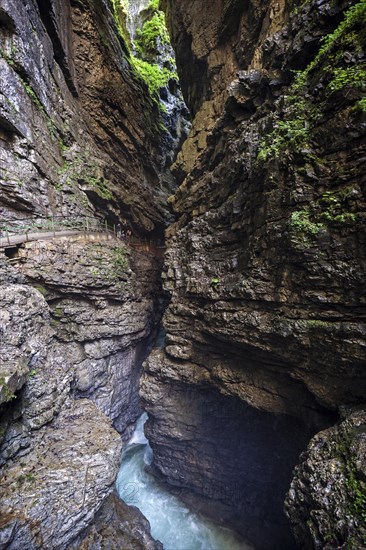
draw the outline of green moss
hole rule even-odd
[[[117,27],[120,36],[123,40],[128,50],[130,43],[129,36],[126,27],[126,18],[128,13],[129,7],[129,0],[112,0],[113,14]],[[108,41],[106,41],[106,42],[108,46]]]
[[[53,313],[58,317],[62,317],[64,315],[64,311],[62,307],[58,306],[57,306],[53,309]]]
[[[305,321],[307,328],[316,330],[319,329],[323,329],[327,328],[332,324],[329,322],[315,319],[311,319]]]
[[[337,437],[335,448],[337,453],[338,457],[342,459],[345,479],[345,489],[347,493],[347,506],[346,513],[355,523],[355,534],[348,539],[346,548],[354,548],[358,550],[361,536],[363,539],[363,543],[366,547],[366,532],[365,528],[366,522],[366,485],[365,481],[359,478],[357,474],[357,470],[351,450],[356,432],[355,430],[359,430],[364,433],[365,426],[361,426],[357,428],[348,428],[342,435]]]
[[[331,91],[337,91],[343,89],[341,88],[350,87],[357,88],[363,91],[366,91],[366,70],[365,70],[358,66],[354,66],[346,69],[340,68],[333,69],[333,77],[328,86]]]
[[[362,113],[366,113],[366,97],[363,98],[357,102],[353,108],[354,112]]]
[[[160,1],[161,0],[150,0],[148,7],[149,10],[157,10],[159,9]]]
[[[349,494],[350,494],[351,508],[352,515],[357,518],[362,522],[360,523],[366,524],[366,485],[364,481],[357,479],[355,466],[352,463],[349,469],[346,483]],[[366,543],[366,539],[364,542]]]
[[[261,140],[257,156],[258,160],[266,161],[270,158],[278,157],[282,150],[290,147],[296,149],[305,145],[309,137],[309,133],[308,116],[305,107],[305,101],[300,101],[290,106],[288,114],[289,120],[280,120],[275,122],[273,131],[268,134]]]
[[[11,391],[7,383],[6,382],[4,377],[0,377],[0,394],[4,394],[3,395],[6,401],[10,401],[11,400],[16,399],[17,396]]]
[[[353,212],[345,210],[344,199],[347,194],[347,188],[339,192],[325,192],[318,203],[320,210],[318,217],[320,220],[329,225],[336,225],[340,226],[347,225],[353,225],[357,219],[357,215]]]
[[[161,87],[167,86],[170,79],[178,79],[176,71],[171,71],[166,68],[161,68],[155,64],[151,64],[147,62],[137,58],[133,58],[132,62],[138,73],[143,79],[146,83],[148,87],[151,96],[156,95]]]
[[[136,75],[146,83],[150,95],[153,101],[159,108],[162,113],[166,112],[165,108],[159,100],[159,89],[168,85],[169,79],[179,79],[175,67],[175,63],[169,64],[169,68],[165,67],[161,68],[155,63],[150,62],[151,58],[159,54],[158,47],[162,44],[170,44],[170,39],[166,26],[164,13],[159,10],[159,0],[151,0],[146,10],[150,15],[143,25],[142,29],[137,31],[135,42],[132,44],[126,28],[126,20],[128,12],[128,0],[112,0],[114,16],[118,29],[120,35],[129,49],[129,60],[132,68]],[[153,124],[153,128],[148,125],[148,131],[153,135],[167,130],[161,121]],[[133,50],[136,55],[130,55]]]
[[[357,35],[362,44],[365,39],[365,33],[364,24],[366,17],[366,0],[362,0],[345,12],[344,18],[333,33],[328,34],[323,40],[323,43],[313,61],[308,65],[306,69],[298,74],[295,85],[301,89],[306,82],[310,73],[324,60],[325,56],[329,55],[336,44],[341,42],[345,43],[349,42],[349,35],[356,36],[353,32],[354,27],[360,27],[360,31]]]
[[[115,273],[118,275],[124,274],[127,269],[128,269],[129,265],[128,259],[125,255],[123,250],[119,247],[115,247],[113,250],[113,262],[115,269]]]
[[[44,296],[46,296],[48,292],[47,291],[47,290],[43,285],[39,284],[35,285],[34,284],[34,288]]]
[[[148,53],[158,53],[158,48],[159,44],[170,44],[170,38],[166,26],[164,13],[160,11],[155,11],[152,16],[152,18],[147,20],[144,24],[141,30],[137,33],[137,37],[135,41],[136,45],[142,53],[144,55]]]
[[[351,65],[344,66],[344,50],[353,50],[357,59],[357,52],[362,52],[366,45],[366,0],[362,0],[345,12],[344,18],[335,30],[324,38],[322,44],[314,58],[303,71],[297,72],[293,83],[289,89],[289,94],[286,98],[283,120],[275,121],[273,128],[260,142],[257,157],[259,161],[266,161],[270,158],[278,157],[283,150],[287,149],[298,150],[310,142],[312,128],[313,128],[321,115],[324,105],[313,102],[308,98],[308,86],[314,86],[315,82],[310,82],[314,75],[317,80],[325,79],[327,89],[330,94],[346,88],[353,88],[362,92],[366,90],[366,67],[364,62]],[[362,98],[354,105],[354,110],[360,112],[366,112],[366,99]]]
[[[106,200],[112,200],[114,196],[109,186],[109,181],[103,176],[103,172],[100,166],[89,158],[87,157],[92,157],[89,150],[83,154],[73,155],[69,162],[66,158],[63,164],[58,170],[58,175],[61,176],[61,181],[54,183],[56,190],[62,190],[64,185],[77,188],[79,183],[85,184],[94,189],[97,194],[102,198]]]
[[[87,176],[85,179],[86,183],[87,183],[96,190],[97,194],[102,198],[109,200],[113,199],[113,194],[108,187],[108,181],[103,178],[99,178],[91,176]]]
[[[38,109],[44,116],[46,120],[47,127],[49,131],[51,137],[55,140],[57,140],[57,129],[54,123],[46,111],[43,105],[39,99],[35,91],[30,84],[27,83],[23,78],[19,77],[22,84],[26,92],[34,104]]]
[[[306,209],[292,212],[290,223],[290,228],[293,233],[298,236],[316,236],[320,230],[324,228],[324,225],[320,223],[316,223],[310,220],[310,212]]]

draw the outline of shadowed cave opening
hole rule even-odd
[[[288,415],[272,414],[257,409],[236,398],[222,395],[217,390],[170,384],[163,398],[152,406],[147,405],[149,417],[145,425],[145,433],[153,450],[153,461],[144,464],[144,469],[194,512],[209,518],[219,525],[232,529],[258,549],[297,548],[284,512],[284,499],[290,485],[292,470],[314,431],[299,420]],[[128,483],[128,476],[123,482]],[[123,477],[123,469],[119,475]]]

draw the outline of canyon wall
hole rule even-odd
[[[300,547],[334,548],[350,542],[361,548],[364,535],[365,485],[364,450],[353,451],[364,438],[364,424],[358,419],[348,437],[355,442],[349,455],[332,447],[331,460],[348,464],[349,476],[342,488],[346,503],[340,511],[332,505],[337,499],[314,498],[315,488],[326,477],[330,493],[338,485],[326,449],[316,455],[318,471],[313,464],[318,441],[337,436],[326,431],[317,437],[300,460],[299,455],[315,433],[337,423],[341,409],[343,418],[365,403],[366,376],[365,365],[365,128],[364,83],[365,67],[364,2],[247,2],[215,0],[207,13],[200,2],[164,1],[186,102],[195,116],[191,132],[173,169],[181,185],[170,199],[177,217],[168,230],[163,286],[171,293],[171,302],[165,314],[166,348],[152,353],[147,362],[141,390],[148,416],[147,433],[154,451],[154,473],[177,488],[182,496],[234,526],[261,548],[295,547],[283,510],[293,467],[300,461],[287,502],[287,511]]]
[[[164,152],[159,145],[161,122],[158,106],[149,98],[146,85],[136,74],[128,60],[129,54],[119,34],[111,12],[111,4],[106,0],[63,2],[48,0],[30,2],[25,10],[21,3],[2,0],[0,13],[1,31],[1,146],[2,179],[1,216],[6,220],[47,216],[71,216],[94,215],[114,221],[122,217],[138,230],[149,232],[162,230],[166,210],[159,180],[159,170],[164,161]]]
[[[161,144],[162,127],[160,110],[147,91],[147,87],[131,66],[128,52],[115,23],[110,2],[99,0],[72,1],[46,0],[19,2],[0,0],[0,185],[1,238],[15,230],[19,234],[58,222],[80,228],[72,235],[38,240],[0,250],[0,464],[1,468],[0,547],[14,549],[56,548],[61,549],[107,547],[160,548],[149,536],[149,526],[136,509],[128,509],[112,494],[121,456],[121,438],[128,438],[135,420],[141,413],[138,391],[142,363],[152,346],[163,308],[160,276],[162,260],[159,251],[139,251],[107,232],[95,233],[89,229],[93,221],[124,224],[137,234],[161,236],[166,220],[165,184],[160,183],[167,152]]]
[[[330,548],[364,544],[365,484],[365,200],[365,64],[364,1],[268,1],[211,0],[208,13],[201,1],[163,0],[186,101],[194,118],[191,132],[171,171],[181,187],[169,199],[177,217],[166,233],[168,242],[162,279],[172,300],[165,314],[166,347],[154,350],[145,365],[140,394],[149,416],[146,430],[155,454],[152,471],[197,509],[238,530],[258,548],[295,547],[284,505],[299,547]],[[0,257],[1,297],[0,441],[1,489],[0,544],[7,548],[160,548],[149,536],[147,525],[135,509],[126,509],[112,494],[122,444],[141,409],[137,392],[142,363],[151,349],[166,298],[159,279],[163,261],[157,251],[141,253],[107,233],[96,235],[85,231],[71,237],[37,241],[10,248]],[[130,63],[130,55],[116,25],[109,0],[31,0],[26,3],[0,0],[0,213],[3,226],[28,226],[45,219],[95,220],[126,224],[138,234],[161,236],[168,220],[166,164],[173,156],[163,135],[162,115]]]

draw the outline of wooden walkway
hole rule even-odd
[[[9,235],[6,237],[0,237],[0,248],[12,248],[22,244],[28,242],[39,240],[46,240],[51,239],[56,237],[69,236],[80,234],[80,231],[72,230],[63,230],[65,231],[43,232],[31,232],[23,234],[19,234]]]
[[[56,238],[87,235],[91,236],[95,239],[98,235],[122,242],[127,245],[132,247],[137,250],[143,252],[154,253],[159,256],[163,254],[165,247],[158,241],[138,237],[134,235],[129,237],[117,235],[116,226],[110,226],[106,223],[102,224],[96,218],[78,218],[74,219],[66,218],[57,219],[53,218],[49,218],[35,224],[35,227],[29,226],[3,226],[2,235],[0,238],[0,249],[15,248],[27,242],[42,240],[48,240]],[[66,222],[71,227],[74,221],[75,226],[67,229],[64,226]],[[46,224],[48,229],[41,229],[42,222]]]

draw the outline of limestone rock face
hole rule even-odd
[[[1,332],[0,343],[1,354],[0,381],[1,388],[0,393],[0,403],[8,402],[15,398],[15,392],[23,386],[29,373],[29,363],[32,368],[36,365],[38,358],[44,356],[44,351],[52,333],[48,327],[49,315],[47,304],[44,300],[39,300],[39,294],[33,289],[16,285],[5,287],[0,287],[0,299],[2,306],[0,315],[1,321],[0,328]]]
[[[4,360],[1,367],[0,461],[3,476],[0,539],[11,548],[72,548],[82,543],[97,511],[112,490],[120,460],[121,438],[111,425],[126,439],[141,411],[138,390],[141,365],[151,347],[162,305],[159,298],[161,261],[151,254],[136,252],[119,240],[79,236],[27,243],[11,258],[0,259],[1,288],[1,353]],[[140,522],[140,539],[149,541],[148,528]],[[126,519],[124,526],[115,529],[128,540],[129,536]],[[99,541],[105,540],[103,532],[97,536]]]
[[[296,467],[290,490],[286,500],[286,506],[293,528],[302,547],[310,547],[326,549],[354,547],[361,548],[365,545],[366,537],[365,515],[366,509],[365,487],[366,453],[366,417],[364,411],[347,411],[346,417],[339,425],[320,432],[311,441],[306,452],[301,457],[300,464]]]
[[[117,217],[127,219],[138,231],[161,231],[166,211],[159,181],[160,168],[164,163],[164,151],[160,146],[160,111],[149,98],[146,87],[131,68],[126,47],[118,34],[111,10],[111,3],[104,0],[77,1],[43,0],[29,2],[25,11],[22,2],[2,1],[0,7],[0,33],[2,45],[0,55],[0,102],[1,178],[2,194],[0,206],[1,219],[10,221],[49,216],[74,216],[99,214],[114,222]]]
[[[277,505],[281,514],[289,474],[312,435],[336,422],[341,405],[364,407],[366,394],[365,361],[365,187],[363,161],[365,154],[365,115],[361,105],[362,91],[354,81],[339,81],[340,76],[365,67],[365,38],[359,38],[355,49],[349,36],[360,36],[362,2],[260,3],[242,3],[235,19],[235,37],[228,48],[238,65],[224,86],[226,68],[216,72],[210,62],[226,42],[218,33],[226,18],[224,6],[239,6],[236,2],[214,2],[209,19],[199,3],[195,3],[193,16],[180,1],[165,3],[179,63],[188,57],[203,64],[203,80],[182,78],[185,94],[196,108],[197,140],[203,136],[203,145],[178,167],[182,183],[171,200],[177,218],[167,231],[167,247],[163,284],[172,297],[164,318],[166,349],[148,359],[142,389],[147,411],[151,415],[148,430],[155,457],[155,471],[171,483],[206,498],[212,471],[224,484],[230,472],[236,471],[235,461],[217,460],[218,448],[231,448],[218,431],[214,437],[214,446],[201,463],[203,435],[191,404],[198,398],[198,419],[207,399],[203,395],[206,390],[218,391],[217,403],[228,423],[235,425],[235,413],[224,397],[241,400],[244,412],[237,432],[250,441],[252,431],[243,418],[251,418],[257,438],[242,460],[250,467],[236,478],[246,492],[240,505],[231,504],[230,521],[244,525],[252,517],[248,531],[255,545],[264,524],[256,509],[265,508],[269,500],[256,491],[256,475],[249,465],[255,461],[259,471],[267,471],[268,444],[278,459],[278,470],[289,468],[287,481],[278,482],[275,474],[269,481],[269,490],[278,495]],[[281,529],[267,523],[266,543],[288,547],[284,516]],[[210,122],[204,127],[205,102],[218,99],[221,111],[212,130]],[[281,450],[257,424],[269,427],[276,417]],[[322,54],[320,38],[328,36],[329,50]],[[180,407],[178,395],[188,393],[191,400]],[[249,32],[248,22],[256,12],[258,24]],[[300,423],[293,429],[285,425],[289,420]],[[221,506],[217,490],[217,510]],[[240,509],[240,522],[234,515]]]
[[[0,461],[2,477],[0,546],[12,548],[77,548],[90,531],[94,518],[113,489],[121,448],[121,438],[127,438],[134,422],[141,412],[138,389],[141,365],[151,347],[163,305],[160,282],[161,260],[150,253],[139,253],[113,237],[80,234],[80,237],[33,242],[0,253],[0,352]],[[136,232],[162,234],[167,219],[166,184],[160,180],[170,154],[163,142],[160,110],[148,95],[146,86],[131,67],[128,52],[115,24],[110,0],[32,0],[28,2],[0,0],[0,236],[10,226],[28,227],[52,217],[58,220],[104,219],[110,223],[122,222]],[[139,519],[139,535],[134,538],[153,547],[147,526]],[[100,517],[129,515],[117,507],[115,513],[106,509]],[[103,528],[95,522],[96,538],[103,547]],[[128,539],[126,523],[118,532]]]
[[[82,530],[88,526],[101,504],[112,490],[119,463],[121,447],[120,437],[111,427],[105,416],[88,400],[69,401],[55,421],[39,429],[32,439],[30,452],[22,457],[21,461],[6,465],[3,471],[1,490],[1,511],[2,523],[0,533],[0,539],[3,547],[16,550],[23,548],[33,549],[51,547],[65,550]]]
[[[75,548],[82,550],[99,550],[106,548],[113,550],[120,550],[123,548],[137,550],[163,550],[161,543],[151,538],[149,523],[137,508],[133,506],[128,506],[114,493],[110,495],[96,515],[94,523],[88,535],[80,546],[76,543]]]

